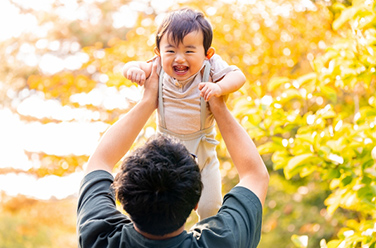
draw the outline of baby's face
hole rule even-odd
[[[162,36],[160,43],[160,53],[162,66],[165,72],[170,76],[178,80],[184,80],[197,73],[201,68],[206,57],[205,54],[205,50],[203,44],[203,36],[202,31],[194,31],[184,36],[182,43],[177,44],[173,41],[168,33]]]

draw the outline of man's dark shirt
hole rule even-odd
[[[243,187],[238,186],[233,188],[229,193],[224,196],[223,205],[216,215],[198,222],[189,232],[184,231],[179,236],[164,240],[151,240],[146,238],[135,230],[132,222],[128,217],[117,210],[116,208],[114,192],[110,187],[113,181],[113,176],[108,172],[101,170],[97,170],[92,172],[85,176],[81,183],[78,202],[77,223],[77,227],[79,242],[79,247],[96,247],[100,248],[109,247],[125,247],[140,248],[153,247],[168,248],[187,247],[234,248],[238,247],[251,248],[257,247],[261,236],[262,214],[262,206],[260,201],[254,193]]]

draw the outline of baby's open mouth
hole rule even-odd
[[[179,73],[184,73],[188,71],[188,67],[186,66],[181,65],[177,66],[173,66],[173,68],[175,72],[181,74]]]

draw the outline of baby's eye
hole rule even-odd
[[[174,51],[172,50],[167,50],[166,53],[174,53]]]
[[[185,53],[194,53],[194,51],[188,51]]]

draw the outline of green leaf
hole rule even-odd
[[[328,242],[327,247],[328,248],[338,248],[340,244],[342,241],[340,240],[332,240]]]
[[[270,79],[267,85],[268,85],[268,91],[272,91],[274,90],[283,84],[291,82],[290,81],[290,79],[286,77],[275,77]]]
[[[374,165],[374,160],[373,159],[369,159],[369,160],[363,163],[362,165],[362,169],[365,170],[370,167],[372,167],[373,163]],[[373,176],[375,176],[374,174]]]
[[[288,164],[287,165],[284,169],[285,176],[287,179],[291,179],[292,177],[298,173],[299,173],[300,169],[301,166],[306,164],[307,162],[308,161],[314,157],[315,156],[311,153],[305,153],[307,154],[303,154],[296,156],[289,160]]]
[[[318,152],[318,155],[321,157],[328,157],[332,150],[330,147],[322,145],[321,144]]]
[[[314,142],[314,138],[312,134],[313,133],[307,133],[303,134],[297,134],[296,136],[296,140],[300,140],[310,143],[308,144],[313,144]]]
[[[338,178],[342,175],[341,174],[339,170],[337,169],[331,169],[333,168],[329,169],[327,174],[327,178],[331,180],[331,179]]]
[[[370,186],[366,186],[361,188],[357,191],[357,194],[358,198],[362,199],[363,198],[367,198],[365,199],[371,200],[375,195],[373,191],[373,188]]]
[[[340,180],[335,178],[333,179],[332,180],[329,185],[329,187],[332,191],[333,190],[338,187],[339,187],[340,183]]]
[[[283,103],[289,102],[291,100],[295,98],[297,98],[301,99],[302,97],[302,96],[297,89],[288,89],[283,92],[281,100],[278,102],[282,104]]]
[[[298,79],[297,77],[297,81],[299,84],[299,86],[301,86],[306,83],[309,82],[313,81],[317,79],[317,74],[314,72],[310,73],[309,73],[299,77]]]
[[[325,112],[321,115],[322,118],[327,119],[331,118],[335,118],[337,115],[333,110],[329,110]]]
[[[372,183],[372,179],[371,178],[367,176],[363,176],[362,181],[361,179],[361,183],[366,184],[368,185]]]
[[[327,211],[329,215],[333,215],[337,208],[338,208],[342,198],[343,192],[338,190],[337,190],[327,197],[324,202],[327,207]]]
[[[257,147],[258,151],[261,155],[269,153],[272,153],[281,147],[281,146],[278,145],[274,142],[270,142],[272,141],[268,142]]]
[[[320,90],[325,97],[326,97],[332,102],[336,103],[337,101],[337,92],[332,88],[328,86],[320,86]]]
[[[276,170],[278,170],[284,168],[286,165],[289,157],[288,156],[285,151],[280,151],[278,150],[274,152],[272,156],[273,165],[273,169]]]
[[[317,166],[311,165],[313,166],[307,167],[303,167],[300,173],[299,174],[301,178],[305,177],[311,174],[316,171],[317,171]]]
[[[351,183],[353,179],[353,177],[351,176],[347,176],[341,180],[341,181],[342,186],[345,186]]]
[[[333,10],[337,12],[338,11],[342,11],[346,8],[345,5],[344,5],[341,3],[335,2],[332,6]]]

